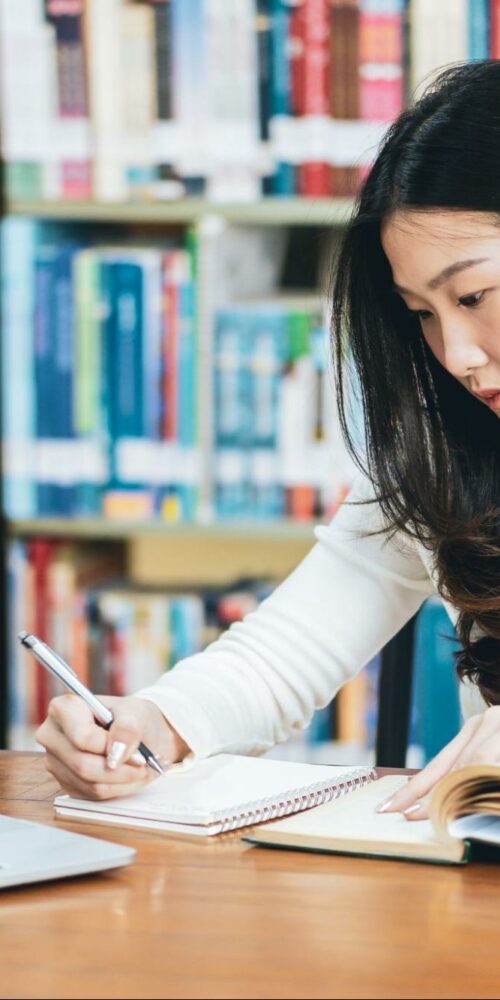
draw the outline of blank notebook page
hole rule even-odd
[[[98,802],[61,795],[55,799],[56,811],[62,814],[95,814],[95,819],[117,817],[148,821],[206,826],[223,823],[226,830],[272,816],[276,817],[314,805],[350,790],[358,784],[371,779],[374,771],[368,767],[324,766],[226,754],[222,754],[196,762],[191,769],[173,767],[143,790],[131,796],[104,802]]]

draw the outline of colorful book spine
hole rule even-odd
[[[36,511],[36,476],[34,443],[36,418],[35,413],[34,367],[35,342],[33,321],[35,304],[32,263],[35,256],[38,237],[38,226],[32,220],[10,217],[3,220],[0,226],[0,246],[2,262],[2,338],[1,342],[3,382],[2,401],[3,435],[3,502],[6,515],[12,518],[33,517]]]
[[[490,45],[489,0],[468,0],[467,9],[468,47],[468,59],[472,61],[488,59],[490,52]]]
[[[319,197],[331,195],[331,168],[326,158],[329,136],[330,84],[330,49],[329,0],[307,0],[299,11],[300,38],[303,50],[300,85],[298,89],[298,112],[305,118],[303,135],[307,158],[301,165],[299,172],[299,193],[306,196]]]
[[[249,361],[250,369],[250,402],[252,435],[250,460],[251,501],[254,517],[275,518],[285,515],[284,490],[276,457],[279,447],[280,425],[280,392],[288,350],[288,332],[286,314],[280,309],[256,309],[250,333],[251,353]]]
[[[215,514],[221,518],[247,515],[249,510],[248,447],[251,439],[250,374],[248,359],[250,343],[248,328],[249,315],[247,310],[227,308],[218,312],[215,323],[214,340],[214,456]]]
[[[401,0],[394,0],[390,6],[386,3],[379,3],[377,7],[369,0],[360,0],[360,111],[362,120],[389,122],[399,114],[403,106],[403,13]]]
[[[292,54],[291,50],[290,29],[292,6],[287,0],[270,0],[270,17],[271,31],[270,38],[271,60],[270,103],[270,116],[269,129],[274,157],[274,171],[269,182],[270,193],[279,196],[293,196],[297,189],[296,167],[291,158],[293,120],[291,66]]]
[[[272,189],[270,184],[273,168],[270,138],[270,122],[272,111],[271,99],[272,77],[272,31],[271,0],[256,0],[255,13],[255,29],[257,42],[258,92],[258,109],[260,152],[262,160],[262,194],[270,194]]]
[[[214,0],[205,0],[206,10],[201,0],[192,0],[187,4],[182,0],[171,0],[171,20],[170,25],[172,48],[172,64],[174,68],[172,83],[172,109],[177,128],[176,135],[178,144],[173,164],[182,180],[184,195],[203,195],[206,183],[206,163],[203,139],[207,126],[206,111],[208,100],[206,89],[210,84],[207,74],[207,33],[210,29],[211,12],[209,4]]]
[[[339,122],[357,122],[360,118],[361,107],[360,103],[359,44],[360,13],[358,0],[331,0],[330,19],[330,114],[337,127]],[[351,196],[357,191],[359,184],[359,171],[354,164],[342,163],[342,137],[332,144],[332,168],[331,189],[333,195],[342,197]]]
[[[60,138],[61,153],[60,172],[61,196],[68,199],[92,197],[92,181],[88,98],[87,87],[84,27],[85,0],[45,0],[45,10],[47,19],[55,31],[57,70],[57,109],[56,132]]]
[[[107,478],[107,450],[102,403],[102,385],[103,373],[101,361],[103,353],[102,337],[103,327],[101,311],[100,266],[99,253],[93,249],[87,249],[77,254],[74,262],[75,290],[75,351],[73,408],[75,433],[83,446],[80,450],[82,476],[77,488],[76,509],[81,516],[96,516],[101,512],[102,490]]]
[[[153,193],[157,175],[155,156],[153,127],[158,115],[156,103],[156,72],[154,59],[155,39],[155,16],[153,8],[150,4],[125,3],[120,12],[121,27],[120,66],[121,72],[119,86],[122,95],[126,185],[131,198],[141,197],[149,198]]]
[[[0,4],[0,45],[2,132],[2,159],[5,164],[5,188],[10,197],[27,198],[51,198],[59,195],[57,145],[54,141],[54,128],[56,113],[56,44],[54,28],[44,21],[43,0],[28,0],[24,4],[3,0]]]
[[[493,59],[500,59],[500,0],[489,0],[490,28],[490,49],[489,56]]]
[[[86,0],[85,14],[87,49],[87,64],[89,103],[92,121],[93,167],[93,192],[96,200],[111,201],[125,200],[128,195],[124,141],[124,119],[121,40],[122,36],[122,0]]]
[[[410,744],[420,747],[424,764],[434,757],[459,731],[461,724],[458,683],[455,668],[454,654],[458,648],[458,640],[441,600],[436,597],[428,600],[420,611],[416,626],[413,671],[413,707],[410,738]]]

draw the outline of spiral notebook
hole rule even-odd
[[[60,795],[55,800],[56,815],[66,818],[202,836],[217,834],[292,814],[323,803],[347,793],[376,777],[374,770],[368,767],[325,766],[227,754],[221,754],[198,761],[189,769],[175,766],[140,792],[130,796],[101,802]]]

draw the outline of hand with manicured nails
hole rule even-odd
[[[379,804],[377,808],[377,812],[402,812],[408,820],[428,819],[428,807],[430,794],[435,784],[448,772],[472,764],[500,764],[500,706],[491,706],[482,713],[469,718],[455,738],[441,750],[439,754],[393,796]]]
[[[134,697],[102,697],[103,703],[112,710],[114,719],[108,731],[96,722],[88,706],[77,695],[67,694],[50,701],[47,717],[37,731],[36,738],[46,751],[46,766],[66,792],[82,797],[103,800],[131,794],[144,787],[158,776],[136,749],[141,741],[148,745],[164,767],[183,759],[189,751],[189,747],[168,722],[158,707],[145,699]]]

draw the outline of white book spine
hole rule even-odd
[[[258,93],[258,56],[255,26],[256,13],[255,0],[207,0],[206,34],[207,128],[205,142],[209,174],[208,195],[213,201],[250,200],[258,198],[260,193],[259,163],[260,159]]]
[[[117,201],[126,199],[128,192],[123,151],[124,123],[123,93],[121,83],[121,44],[122,40],[121,23],[121,0],[88,0],[86,9],[88,54],[88,81],[92,128],[92,138],[94,165],[94,195],[97,200]]]

